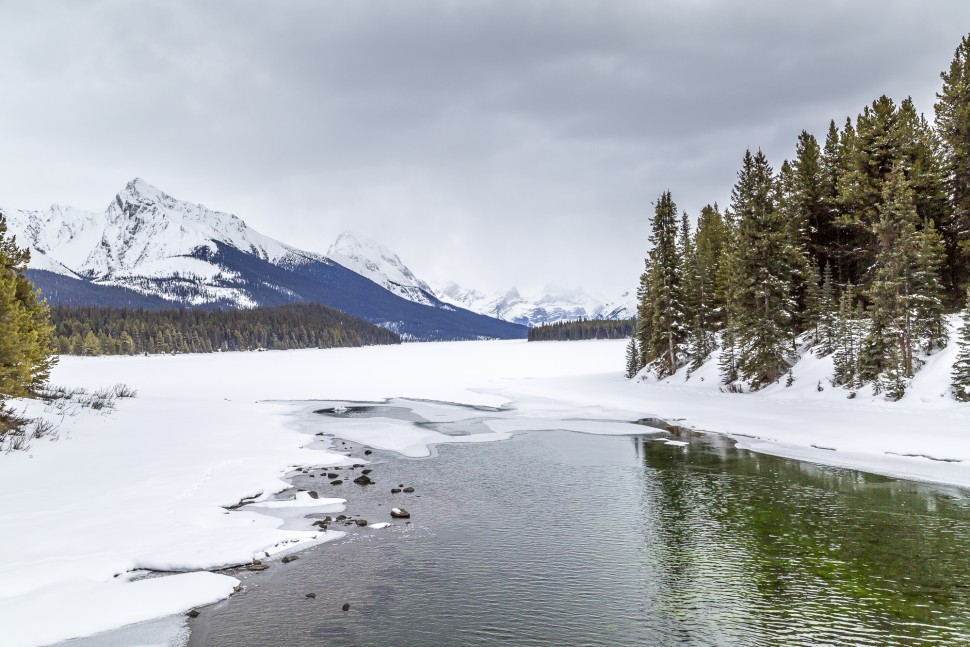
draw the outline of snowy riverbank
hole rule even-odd
[[[894,404],[863,394],[849,401],[844,390],[816,387],[830,360],[806,359],[795,368],[795,384],[742,395],[720,393],[711,363],[685,381],[682,373],[664,382],[631,382],[622,377],[625,342],[510,342],[424,344],[346,349],[153,357],[63,358],[53,374],[56,385],[100,387],[125,382],[139,393],[107,413],[87,411],[63,418],[59,441],[36,440],[28,452],[0,455],[0,619],[6,645],[40,645],[182,611],[230,595],[236,578],[203,570],[251,561],[256,555],[334,538],[337,533],[284,529],[268,507],[225,508],[260,492],[264,499],[289,487],[283,476],[295,466],[347,463],[345,457],[326,451],[316,437],[300,431],[298,421],[309,407],[298,400],[376,401],[396,397],[490,406],[513,405],[516,413],[486,420],[486,433],[457,437],[395,423],[333,425],[346,439],[415,456],[427,455],[429,443],[498,440],[520,429],[562,428],[595,433],[638,433],[630,421],[652,416],[679,420],[694,428],[735,435],[743,446],[775,454],[970,487],[970,407],[942,397],[944,365],[952,360],[952,348],[933,357],[902,401]],[[140,569],[188,572],[178,575],[129,581]]]

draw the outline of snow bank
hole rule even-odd
[[[478,419],[482,432],[458,436],[389,419],[334,418],[314,425],[351,440],[413,456],[426,456],[434,443],[497,440],[524,429],[570,429],[592,433],[639,433],[645,429],[630,422],[656,416],[705,430],[732,434],[750,449],[904,476],[970,486],[970,408],[945,396],[952,348],[932,357],[902,402],[890,403],[863,393],[849,401],[844,390],[824,385],[831,360],[808,357],[795,367],[793,386],[776,385],[755,394],[722,394],[712,362],[692,374],[638,383],[622,378],[626,341],[593,342],[463,342],[323,350],[145,357],[63,358],[52,374],[54,384],[97,387],[123,382],[139,392],[110,413],[82,413],[62,419],[60,441],[36,440],[29,452],[0,455],[0,622],[4,646],[38,645],[183,611],[230,594],[234,580],[199,570],[252,561],[253,556],[337,537],[270,515],[318,512],[343,502],[298,494],[290,501],[268,500],[290,486],[281,478],[295,466],[348,464],[362,461],[317,448],[320,438],[300,429],[314,400],[381,402],[388,398],[410,398],[415,411],[447,431],[455,411],[421,403],[428,400],[502,409],[462,410],[461,417]],[[126,574],[141,569],[190,572],[133,582]],[[257,502],[232,511],[225,508],[258,494]]]
[[[230,595],[239,582],[236,578],[205,572],[194,572],[132,581],[120,577],[107,582],[93,581],[75,581],[59,583],[36,591],[29,597],[19,596],[3,600],[3,645],[10,646],[24,644],[45,645],[77,636],[90,635],[118,626],[122,626],[182,612],[188,609],[213,603]]]

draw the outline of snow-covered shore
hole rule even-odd
[[[513,405],[517,414],[485,421],[491,433],[456,438],[401,423],[333,425],[347,439],[416,456],[427,454],[429,443],[498,440],[522,428],[563,428],[594,433],[637,433],[630,421],[657,415],[702,430],[733,434],[743,446],[769,453],[970,487],[970,407],[943,396],[954,348],[933,356],[902,401],[893,404],[864,393],[852,400],[823,381],[830,359],[806,358],[795,368],[793,386],[776,385],[756,394],[721,394],[713,361],[689,377],[681,373],[665,381],[630,382],[622,377],[625,341],[525,343],[524,341],[443,343],[345,349],[157,357],[63,358],[52,378],[57,385],[101,387],[123,382],[139,392],[108,413],[88,411],[64,418],[58,441],[36,440],[28,452],[0,455],[0,619],[5,645],[41,645],[185,610],[230,595],[237,580],[203,570],[248,562],[258,555],[335,537],[337,533],[283,529],[271,506],[226,510],[242,498],[262,493],[263,499],[288,487],[283,475],[295,466],[347,463],[345,457],[325,450],[314,436],[299,430],[310,400],[377,401],[397,397],[490,406]],[[179,575],[129,581],[137,569],[184,572]]]

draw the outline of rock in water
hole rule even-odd
[[[349,610],[350,608],[350,604],[348,603],[344,603],[342,607],[342,610],[345,612]]]
[[[392,508],[391,513],[392,518],[410,518],[410,513],[406,510],[402,508]]]
[[[374,482],[366,475],[362,475],[354,479],[354,483],[361,485],[369,485]]]

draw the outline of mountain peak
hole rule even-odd
[[[359,256],[363,255],[381,258],[398,264],[402,264],[398,256],[374,239],[356,233],[348,229],[339,235],[328,251],[327,256],[339,255],[346,256]]]
[[[326,256],[337,263],[367,278],[388,290],[409,300],[426,305],[440,305],[428,284],[416,277],[397,255],[373,239],[355,234],[349,230],[344,230],[328,250]]]
[[[137,176],[127,183],[125,187],[118,195],[128,197],[143,198],[149,201],[172,200],[172,198],[153,185]]]

